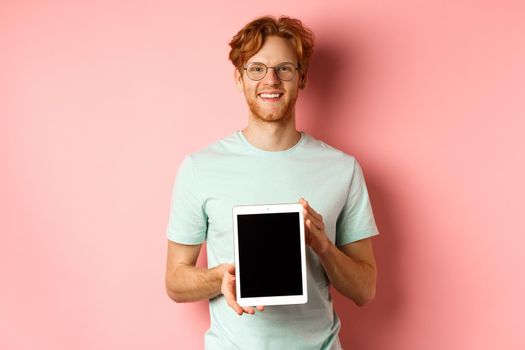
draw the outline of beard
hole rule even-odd
[[[272,123],[279,122],[287,121],[292,118],[295,105],[297,99],[297,95],[295,95],[287,102],[278,109],[270,112],[270,111],[265,110],[257,100],[257,97],[253,99],[246,98],[251,114],[260,121]]]

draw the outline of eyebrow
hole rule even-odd
[[[299,65],[299,63],[295,63],[292,61],[283,61],[277,64],[276,65],[276,66],[288,63],[295,65]],[[254,61],[250,62],[248,61],[247,60],[246,65],[252,63],[260,63],[265,65],[268,66],[268,64],[263,62],[258,61]]]

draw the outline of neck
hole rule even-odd
[[[283,151],[292,147],[301,139],[301,133],[295,129],[295,118],[293,117],[287,120],[272,122],[262,122],[250,117],[246,128],[242,130],[244,136],[250,144],[260,149],[267,151]]]

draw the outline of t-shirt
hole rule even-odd
[[[362,170],[355,158],[303,132],[299,141],[291,148],[281,151],[265,151],[250,144],[240,130],[204,148],[185,157],[178,170],[173,189],[167,233],[168,239],[178,243],[193,245],[206,242],[208,267],[214,267],[222,263],[234,263],[234,251],[232,207],[238,205],[251,205],[281,203],[297,203],[302,196],[323,218],[326,233],[332,242],[340,246],[378,234]],[[210,327],[205,334],[205,348],[209,350],[220,349],[302,349],[341,349],[338,334],[340,327],[340,321],[333,308],[327,276],[317,256],[310,247],[306,246],[308,303],[292,305],[266,306],[263,312],[240,316],[229,307],[222,295],[212,298],[209,303]]]

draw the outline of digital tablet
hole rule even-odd
[[[233,206],[233,217],[236,281],[236,293],[238,305],[244,306],[300,304],[307,302],[306,266],[303,209],[302,204],[279,204],[244,206]]]

